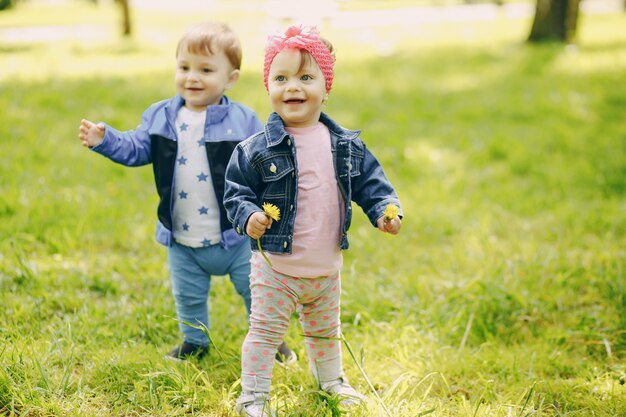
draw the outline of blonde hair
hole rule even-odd
[[[240,40],[236,33],[232,31],[230,27],[223,23],[217,22],[204,22],[193,26],[182,36],[178,43],[176,51],[176,58],[184,47],[189,53],[211,55],[219,51],[223,51],[234,69],[240,69],[242,58],[242,50]]]

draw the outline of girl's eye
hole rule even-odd
[[[276,81],[282,82],[286,80],[286,77],[282,75],[280,75],[275,78]]]
[[[183,71],[187,71],[188,69],[188,67],[184,65],[180,65],[182,66],[179,66],[179,69]]]
[[[204,68],[203,71],[205,73],[211,73],[212,71],[212,70],[208,68]]]
[[[310,75],[306,74],[301,77],[301,78],[303,81],[307,81],[312,80],[312,77]]]

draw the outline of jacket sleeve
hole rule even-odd
[[[98,145],[92,148],[92,150],[107,157],[117,163],[127,166],[140,166],[152,163],[150,147],[151,143],[148,131],[152,112],[148,109],[144,113],[140,124],[136,129],[122,132],[112,127],[105,123],[105,134],[102,142]]]
[[[224,205],[227,212],[228,218],[236,232],[241,235],[245,234],[245,228],[247,221],[251,214],[257,211],[262,211],[258,204],[258,198],[254,190],[257,189],[260,182],[255,170],[251,167],[242,145],[244,142],[236,147],[232,154],[226,170],[225,181]]]
[[[389,204],[395,204],[399,209],[399,217],[403,217],[402,209],[399,198],[391,183],[385,174],[381,165],[375,157],[367,148],[363,142],[359,140],[357,145],[363,149],[363,157],[360,167],[360,175],[356,175],[352,180],[352,198],[363,210],[373,226],[377,227],[376,221],[383,216],[385,209]]]

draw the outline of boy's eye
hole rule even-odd
[[[179,69],[183,71],[187,71],[189,68],[189,67],[185,65],[181,65],[180,64]]]
[[[212,69],[208,68],[204,68],[202,71],[205,73],[211,73],[212,71]]]

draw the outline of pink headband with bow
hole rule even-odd
[[[319,33],[316,27],[298,26],[289,26],[283,35],[273,35],[268,37],[267,47],[264,62],[264,83],[267,90],[268,88],[268,76],[271,64],[276,55],[284,49],[296,49],[306,51],[312,55],[323,73],[325,80],[327,93],[331,90],[333,79],[333,72],[334,58],[331,54],[328,48],[320,38]]]

